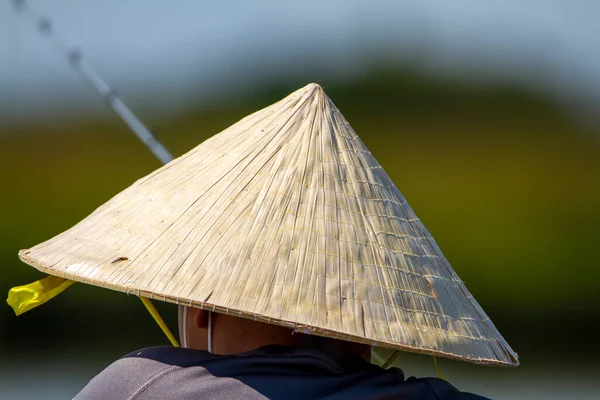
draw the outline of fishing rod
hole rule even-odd
[[[35,13],[26,0],[9,0],[15,11],[31,21],[37,28],[38,32],[43,36],[49,39],[55,49],[66,58],[69,65],[89,84],[98,92],[106,106],[120,118],[158,159],[161,163],[165,164],[173,160],[173,156],[129,108],[116,93],[95,71],[84,59],[81,50],[75,47],[68,47],[56,34],[50,18]]]
[[[116,93],[94,70],[83,58],[82,52],[77,48],[67,46],[55,33],[51,21],[48,17],[38,15],[30,7],[25,0],[9,0],[16,12],[31,20],[36,26],[40,34],[50,39],[56,50],[65,56],[70,66],[79,73],[81,77],[97,91],[109,109],[113,111],[134,133],[157,158],[161,163],[165,164],[173,160],[173,156],[156,138],[127,106]],[[144,297],[138,296],[153,318],[174,346],[179,348],[179,344],[150,300]],[[68,281],[61,285],[62,289],[57,292],[58,294],[72,283]],[[45,301],[53,296],[49,296]]]

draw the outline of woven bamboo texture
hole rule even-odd
[[[278,102],[247,117],[124,190],[72,228],[43,243],[19,253],[23,261],[48,274],[132,294],[285,326],[306,333],[490,365],[518,365],[518,358],[462,282],[406,200],[319,85],[310,84]]]

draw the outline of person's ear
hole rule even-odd
[[[196,328],[208,328],[208,324],[209,312],[201,309],[194,309],[194,314],[193,312],[192,318],[193,326]]]

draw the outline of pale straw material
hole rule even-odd
[[[319,85],[310,84],[273,105],[247,117],[124,190],[71,229],[31,249],[20,251],[21,260],[48,274],[128,293],[285,326],[301,332],[489,365],[518,365],[517,357],[446,260],[438,246],[394,184]]]

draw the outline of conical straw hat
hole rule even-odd
[[[391,348],[492,365],[518,365],[517,357],[446,260],[438,246],[394,184],[319,85],[310,84],[273,105],[251,115],[125,189],[71,229],[20,254],[21,260],[48,274],[128,293],[281,325],[307,333]]]

